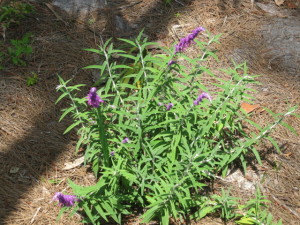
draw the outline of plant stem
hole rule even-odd
[[[113,85],[113,87],[115,90],[120,99],[121,102],[124,106],[124,102],[120,93],[118,90],[117,86],[113,78],[112,72],[110,66],[109,60],[109,56],[104,48],[103,47],[103,51],[107,64],[107,70],[108,72]]]
[[[104,159],[104,164],[106,167],[110,167],[110,165],[109,152],[107,140],[105,126],[102,113],[101,112],[101,107],[98,107],[97,110],[97,122],[99,134],[99,140],[100,144],[102,147],[102,151]]]

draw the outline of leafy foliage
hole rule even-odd
[[[34,8],[32,5],[18,1],[11,1],[11,3],[0,7],[0,23],[2,26],[2,27],[6,29],[7,28],[12,24],[19,24],[22,19],[27,15],[34,12]]]
[[[212,196],[215,202],[215,204],[214,208],[216,209],[220,209],[221,211],[221,218],[226,221],[228,221],[233,218],[236,217],[236,213],[235,213],[238,203],[236,200],[239,199],[229,195],[229,191],[224,191],[226,190],[222,189],[222,194],[221,196],[215,195]]]
[[[37,74],[33,72],[32,71],[32,76],[27,77],[26,80],[27,86],[31,86],[35,85],[38,81],[38,74]]]
[[[28,33],[24,35],[22,39],[18,40],[12,40],[10,41],[12,46],[8,48],[8,54],[10,55],[12,62],[16,65],[20,65],[25,66],[26,64],[26,63],[23,58],[26,56],[30,55],[32,52],[32,48],[30,45],[30,38],[32,37],[32,33]]]
[[[144,208],[148,210],[141,216],[143,224],[157,218],[163,225],[168,225],[170,218],[187,222],[191,219],[199,219],[212,212],[220,210],[222,218],[226,221],[235,217],[236,200],[224,191],[222,196],[213,196],[212,199],[205,195],[204,188],[209,180],[219,173],[226,175],[229,168],[238,163],[246,170],[246,155],[253,152],[258,162],[262,162],[255,145],[263,138],[286,116],[292,113],[296,108],[291,108],[287,114],[274,114],[276,121],[271,125],[263,128],[251,121],[249,115],[240,111],[240,103],[250,98],[248,84],[254,83],[254,76],[249,76],[245,63],[222,71],[231,76],[229,80],[218,78],[203,62],[211,57],[217,59],[216,54],[209,50],[211,44],[218,41],[219,35],[215,36],[208,35],[208,41],[196,41],[197,46],[203,51],[199,58],[191,58],[182,53],[174,55],[173,50],[161,48],[164,53],[157,54],[145,53],[147,46],[155,44],[147,41],[141,34],[135,40],[119,39],[126,45],[139,50],[135,53],[114,48],[111,39],[97,49],[86,49],[95,54],[99,54],[104,60],[102,65],[87,66],[86,69],[100,69],[100,76],[105,76],[107,81],[104,87],[99,88],[98,93],[105,102],[98,108],[90,108],[86,103],[86,98],[77,98],[75,92],[83,85],[68,86],[69,82],[59,78],[60,84],[57,89],[63,93],[56,102],[68,97],[70,101],[70,107],[64,110],[61,119],[69,114],[75,122],[67,128],[65,134],[77,126],[79,138],[76,150],[81,146],[85,148],[85,162],[90,164],[95,174],[99,179],[95,186],[81,187],[69,181],[74,193],[82,199],[73,210],[83,209],[86,215],[84,222],[98,224],[111,219],[120,224],[122,215],[130,214],[136,209]],[[203,75],[208,75],[218,82],[212,84],[218,91],[213,92],[201,82]],[[242,121],[247,121],[259,130],[258,134],[246,134]],[[198,99],[201,92],[211,95],[212,101],[206,98]],[[121,141],[128,137],[128,142]]]
[[[240,218],[236,223],[242,225],[252,224],[255,225],[282,225],[282,221],[280,219],[278,222],[274,222],[272,214],[267,211],[267,207],[266,203],[270,202],[266,199],[266,197],[260,194],[262,193],[258,187],[256,190],[255,198],[254,199],[250,199],[244,206],[240,206],[243,211],[247,210],[246,211],[245,215]]]

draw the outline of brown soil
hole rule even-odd
[[[160,42],[169,47],[196,27],[201,25],[214,34],[223,33],[221,45],[217,46],[220,62],[214,65],[218,74],[223,75],[216,69],[231,65],[230,59],[234,54],[234,49],[247,45],[249,49],[244,51],[249,64],[251,73],[261,75],[257,80],[263,83],[252,87],[258,91],[254,94],[257,104],[265,106],[278,113],[285,113],[290,106],[300,104],[300,77],[288,74],[288,69],[277,64],[271,68],[268,64],[268,60],[263,53],[268,47],[262,43],[257,30],[261,25],[270,23],[273,18],[263,11],[251,5],[251,1],[220,1],[203,0],[193,1],[183,0],[173,1],[171,5],[166,5],[161,0],[107,1],[113,3],[110,8],[102,9],[85,16],[69,16],[53,5],[52,12],[46,4],[52,1],[35,1],[36,14],[26,18],[20,25],[10,28],[5,35],[7,39],[20,38],[26,31],[34,34],[33,51],[26,67],[17,67],[7,62],[5,70],[0,71],[0,224],[80,224],[81,217],[76,214],[71,218],[65,213],[58,223],[56,219],[59,209],[51,200],[54,193],[60,191],[71,192],[67,182],[68,178],[81,185],[92,185],[95,181],[93,175],[84,167],[79,167],[66,171],[62,170],[64,163],[72,161],[82,155],[75,155],[76,134],[61,135],[70,121],[58,122],[60,111],[67,103],[54,104],[59,95],[55,88],[58,84],[57,73],[65,79],[73,78],[72,84],[85,83],[88,87],[93,81],[93,74],[89,71],[80,68],[96,63],[94,57],[81,49],[88,48],[96,48],[101,39],[105,40],[111,37],[124,37],[135,36],[143,27],[149,39]],[[279,126],[271,135],[277,140],[282,152],[278,154],[268,143],[263,143],[259,148],[264,157],[263,165],[258,165],[254,162],[249,171],[254,171],[263,192],[272,201],[270,211],[278,219],[282,217],[284,224],[300,224],[300,142],[298,136],[290,133],[283,127]],[[215,187],[217,193],[222,186],[235,188],[234,194],[246,199],[252,196],[251,192],[237,187],[237,183],[220,180]],[[264,111],[253,112],[253,119],[263,126],[272,122],[272,117]],[[299,0],[290,0],[282,8],[299,13]],[[39,78],[38,83],[30,87],[26,87],[26,78],[33,72],[37,73]],[[300,134],[300,118],[290,117],[285,122],[291,124]],[[207,218],[197,224],[222,224],[218,218]],[[116,16],[121,17],[129,26],[121,29],[116,26]],[[140,224],[136,216],[127,220],[126,224]],[[254,181],[250,172],[247,180]],[[274,1],[259,1],[274,4]],[[86,89],[78,94],[85,95]],[[198,53],[191,50],[191,54]],[[125,7],[129,4],[130,8]]]

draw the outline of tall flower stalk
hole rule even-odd
[[[105,124],[101,110],[100,103],[104,103],[104,102],[97,93],[97,89],[94,87],[92,87],[87,97],[88,101],[88,104],[93,107],[96,108],[97,121],[99,137],[99,143],[101,147],[102,145],[102,151],[104,160],[104,164],[106,167],[110,166],[110,157],[109,159],[110,154],[109,152],[106,134]]]

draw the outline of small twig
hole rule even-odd
[[[55,16],[58,20],[62,21],[67,27],[68,25],[68,23],[61,18],[55,11],[52,5],[48,3],[45,3],[45,4],[48,8]]]
[[[186,5],[178,0],[176,0],[174,1],[183,6],[184,6]]]
[[[295,211],[290,208],[285,204],[282,202],[270,192],[269,193],[271,196],[276,202],[276,203],[280,205],[284,208],[289,211],[299,219],[300,219],[300,215]]]
[[[227,20],[227,15],[226,15],[223,21],[222,27],[223,26],[224,26]]]
[[[33,223],[37,215],[41,208],[40,206],[36,211],[31,220],[30,223],[31,225]]]
[[[274,200],[278,205],[282,206],[282,207],[290,212],[299,219],[300,219],[300,215],[295,211],[290,208],[285,204],[282,202],[276,197],[271,193],[268,187],[264,188],[259,182],[258,185],[260,189],[264,195],[269,194]]]

